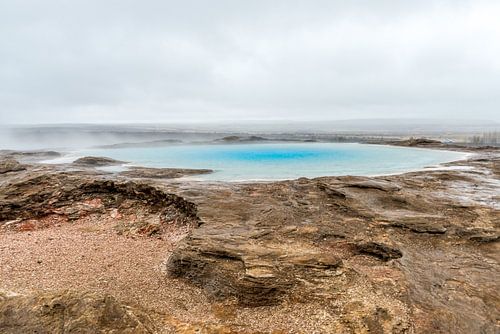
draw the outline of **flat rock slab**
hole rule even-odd
[[[208,174],[213,172],[213,170],[207,169],[189,169],[167,168],[158,168],[136,167],[132,167],[127,170],[119,173],[119,175],[132,178],[143,178],[164,179],[168,179],[177,178],[185,176],[197,175]]]
[[[79,158],[72,162],[72,164],[77,166],[94,167],[100,167],[118,165],[124,164],[125,162],[109,158],[103,157],[99,157],[87,156],[85,157]]]

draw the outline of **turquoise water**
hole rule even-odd
[[[156,167],[187,168],[206,168],[215,170],[214,174],[196,176],[197,179],[230,181],[247,180],[274,180],[335,175],[374,175],[398,173],[436,165],[441,163],[460,159],[464,157],[463,153],[422,149],[359,144],[319,143],[274,143],[272,144],[234,144],[176,145],[164,147],[107,149],[99,149],[87,150],[78,152],[79,156],[88,155],[105,156],[143,166]]]

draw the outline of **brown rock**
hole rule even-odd
[[[0,174],[8,173],[9,172],[15,172],[19,171],[26,170],[26,167],[18,162],[17,160],[8,158],[0,161]]]
[[[403,256],[403,253],[398,249],[390,246],[386,244],[372,241],[358,243],[354,246],[358,252],[362,254],[366,254],[374,256],[386,261],[399,258]]]
[[[157,329],[149,316],[141,310],[117,302],[112,296],[89,293],[65,291],[58,293],[39,293],[31,295],[21,295],[5,292],[0,292],[0,332],[6,334],[31,333],[50,334],[77,333],[94,333],[109,334],[113,333],[136,334],[156,333]]]
[[[103,157],[99,157],[88,156],[80,158],[79,158],[72,162],[75,165],[89,167],[99,167],[116,165],[120,165],[125,163],[126,162],[116,160],[114,159]]]
[[[164,179],[168,179],[177,178],[185,176],[194,175],[208,174],[214,172],[209,169],[187,169],[165,168],[155,168],[137,167],[133,167],[128,170],[118,173],[123,176],[134,178],[143,178]]]
[[[8,226],[23,223],[28,232],[47,220],[47,226],[59,222],[53,215],[83,217],[88,214],[113,216],[125,233],[166,234],[170,224],[197,228],[182,230],[183,240],[175,239],[166,266],[168,276],[162,284],[183,287],[181,304],[165,301],[166,308],[172,309],[183,305],[183,318],[189,318],[189,303],[217,303],[234,307],[235,319],[231,316],[222,321],[239,329],[243,322],[249,331],[271,332],[277,319],[283,332],[351,333],[496,333],[499,296],[497,249],[496,239],[499,233],[497,158],[489,157],[483,161],[460,162],[475,170],[427,171],[380,177],[328,177],[277,182],[247,184],[159,182],[155,185],[118,180],[112,175],[106,179],[87,173],[26,172],[3,176],[0,185],[0,213]],[[39,256],[29,260],[36,268],[49,267],[50,262],[35,263]],[[197,313],[196,317],[206,322],[212,321],[209,315]],[[358,254],[366,254],[383,260],[379,261]],[[193,285],[172,281],[172,277]]]

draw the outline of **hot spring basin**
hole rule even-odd
[[[342,175],[376,175],[400,173],[435,166],[441,163],[462,159],[467,154],[449,151],[375,145],[346,143],[266,143],[264,144],[205,144],[175,145],[163,147],[138,148],[100,149],[85,150],[74,153],[74,157],[87,155],[104,156],[142,166],[157,167],[214,169],[214,173],[194,177],[203,180],[234,181],[259,180],[274,180],[293,179],[301,177],[312,177]]]

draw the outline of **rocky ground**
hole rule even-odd
[[[328,177],[267,183],[230,183],[179,181],[154,177],[157,171],[131,176],[101,172],[87,166],[83,168],[41,165],[13,153],[3,154],[0,177],[0,332],[11,333],[384,333],[498,333],[500,329],[500,251],[500,154],[494,149],[477,150],[470,160],[452,163],[447,170],[432,170],[382,177]]]

